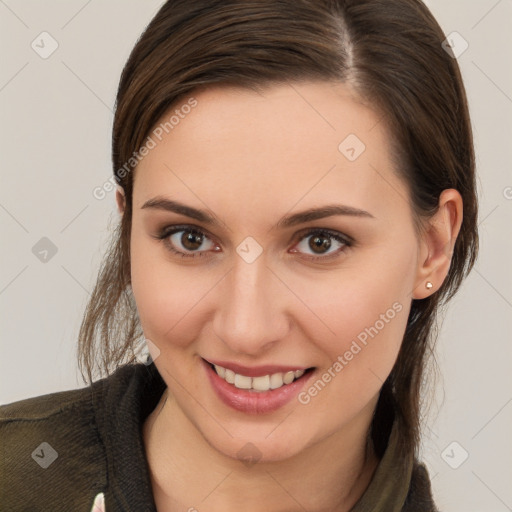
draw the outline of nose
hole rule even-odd
[[[213,324],[214,333],[228,346],[230,353],[256,357],[266,352],[279,340],[284,338],[289,328],[289,318],[286,307],[286,291],[269,266],[263,254],[250,264],[236,254],[233,267],[218,288],[218,305],[216,309]]]

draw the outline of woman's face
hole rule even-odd
[[[347,86],[317,82],[271,87],[261,94],[246,89],[214,88],[196,93],[192,108],[176,106],[161,121],[174,120],[164,129],[156,127],[147,153],[137,167],[134,184],[131,244],[132,285],[141,323],[159,371],[168,386],[173,405],[188,426],[219,451],[231,457],[276,460],[287,458],[329,437],[367,428],[381,387],[394,365],[404,333],[414,288],[419,286],[420,245],[415,233],[407,187],[395,174],[391,158],[389,133],[377,114],[351,97]],[[222,379],[209,363],[216,363],[229,371],[219,369]]]

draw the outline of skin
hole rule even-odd
[[[145,336],[160,350],[154,362],[169,388],[144,425],[143,435],[155,499],[159,511],[203,510],[216,511],[349,510],[365,491],[379,462],[372,450],[366,450],[366,437],[381,387],[394,365],[403,337],[411,301],[433,294],[445,279],[462,218],[462,198],[453,188],[440,194],[439,209],[420,236],[415,232],[407,185],[396,175],[390,152],[389,132],[377,113],[362,103],[347,85],[320,82],[268,87],[263,93],[223,86],[196,92],[197,105],[139,164],[135,173],[131,243],[132,287]],[[200,357],[237,362],[244,365],[284,364],[315,368],[319,375],[328,370],[365,328],[371,326],[396,303],[402,308],[306,406],[294,400],[272,414],[250,415],[229,408],[217,398],[200,365]],[[183,224],[192,225],[204,232],[203,257],[185,258],[175,255],[156,236],[163,227]],[[283,216],[329,204],[341,204],[368,211],[373,217],[336,215],[285,228],[275,226]],[[158,195],[214,214],[221,224],[214,228],[179,213],[140,207]],[[332,247],[317,254],[308,244],[315,236],[304,233],[309,227],[326,229],[350,236],[355,241],[349,248],[328,237]],[[337,148],[349,134],[356,134],[367,148],[355,161],[349,161]],[[250,235],[264,251],[253,263],[247,263],[235,250]],[[261,460],[248,467],[237,458],[237,452],[249,442],[256,446]],[[190,253],[180,242],[181,233],[172,237],[175,249]],[[116,195],[120,213],[124,211],[122,188]]]

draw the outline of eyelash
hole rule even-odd
[[[161,229],[155,238],[163,242],[166,247],[170,252],[183,258],[193,258],[204,257],[209,251],[201,251],[190,253],[184,253],[175,249],[170,242],[169,237],[181,231],[205,237],[211,239],[205,232],[191,225],[181,225],[177,226],[168,226]],[[295,246],[301,241],[315,235],[323,235],[324,237],[333,239],[345,246],[326,256],[319,256],[305,255],[306,258],[313,261],[322,260],[327,260],[340,254],[353,245],[353,240],[346,235],[328,229],[316,228],[312,228],[298,234],[298,239]]]

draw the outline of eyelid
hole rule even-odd
[[[329,235],[334,238],[338,238],[342,241],[346,243],[351,245],[355,243],[355,240],[350,236],[340,231],[328,228],[318,227],[313,226],[311,227],[305,228],[294,234],[294,238],[300,240],[307,235],[312,235],[318,233]]]
[[[168,225],[158,230],[156,237],[160,239],[168,237],[177,232],[182,231],[186,231],[200,234],[205,236],[209,239],[220,245],[214,236],[210,234],[208,230],[193,224],[177,224],[175,225]]]

